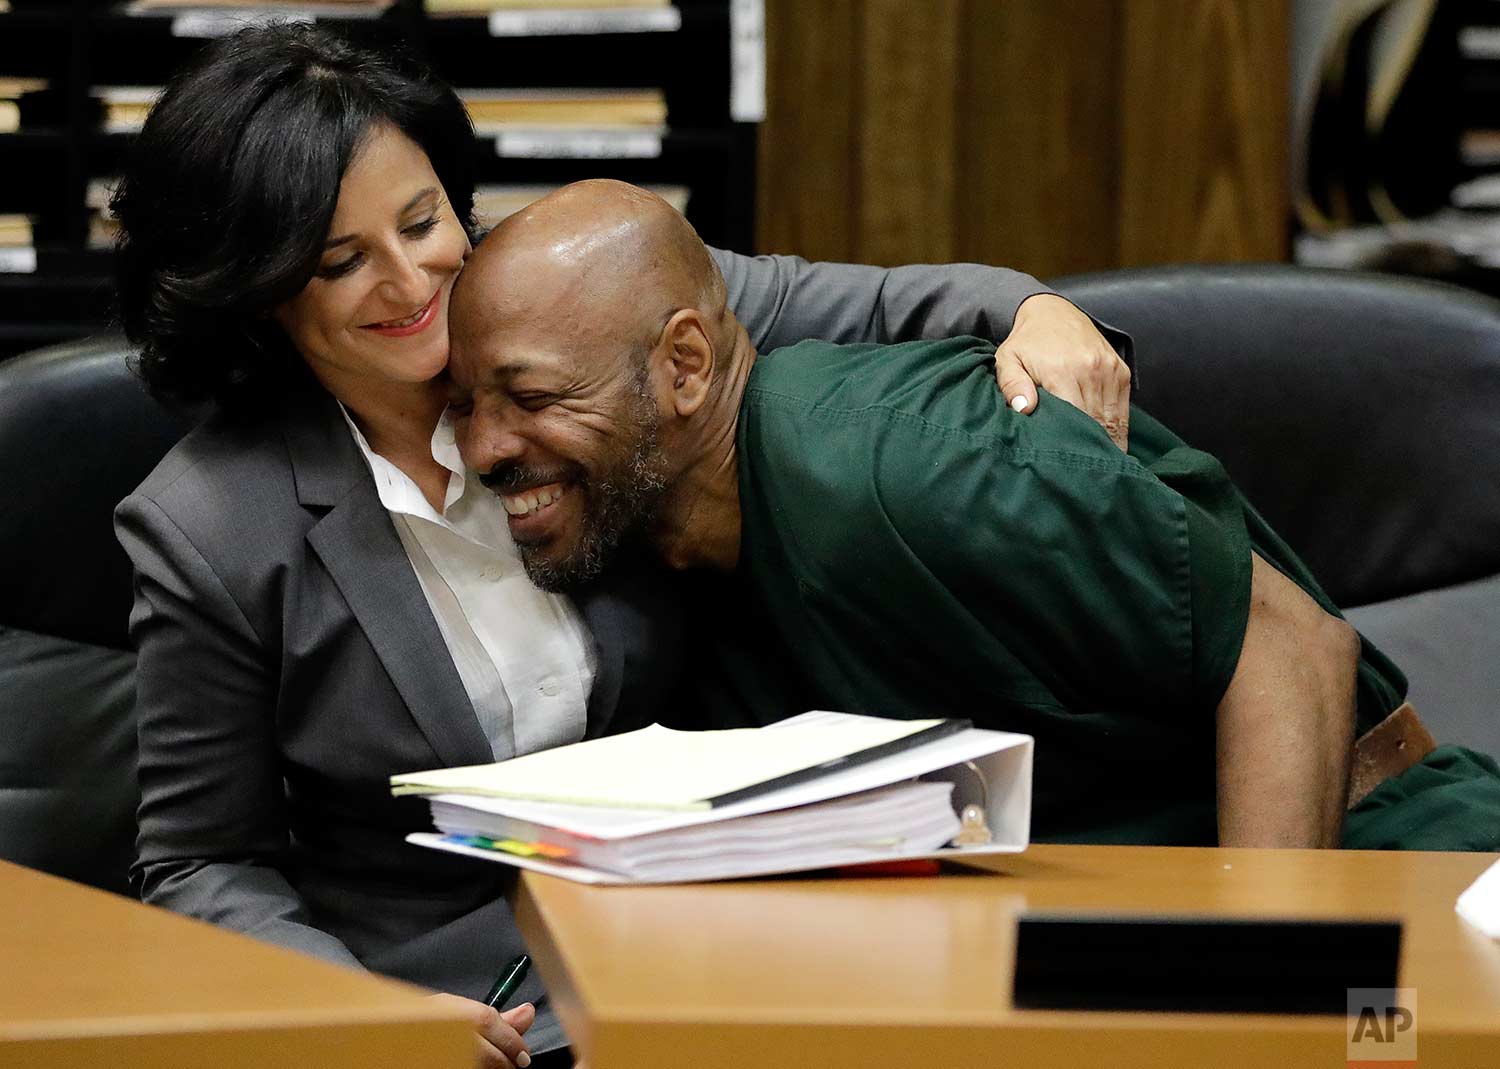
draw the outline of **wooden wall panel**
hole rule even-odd
[[[1119,209],[1121,264],[1139,264],[1189,260],[1273,260],[1286,258],[1289,211],[1287,173],[1290,0],[1130,0],[1124,31],[1124,66],[1121,156],[1123,171]]]
[[[812,259],[847,261],[857,259],[857,151],[856,120],[859,114],[860,63],[856,45],[861,0],[767,0],[767,114],[759,135],[757,187],[757,246],[764,251],[794,252]]]
[[[959,97],[961,214],[956,252],[959,259],[1019,266],[1035,274],[1051,277],[1116,261],[1117,85],[1121,63],[1116,43],[1120,4],[1117,0],[1068,0],[1052,3],[970,0],[964,24],[962,75]]]
[[[760,134],[757,243],[763,251],[794,252],[812,258],[887,263],[966,259],[1009,264],[1043,276],[1150,262],[1286,258],[1286,158],[1289,0],[767,0],[768,114]]]
[[[954,259],[958,128],[957,107],[961,0],[864,0],[860,27],[863,59],[857,166],[858,231],[856,245],[861,258],[880,263],[948,261]]]

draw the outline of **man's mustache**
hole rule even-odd
[[[510,493],[558,482],[581,483],[583,472],[577,465],[567,465],[550,469],[526,467],[515,461],[502,461],[491,468],[489,472],[479,474],[479,480],[487,488],[496,493]]]

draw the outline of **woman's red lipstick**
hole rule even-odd
[[[441,293],[441,288],[433,296],[425,307],[418,313],[413,321],[396,325],[370,324],[361,328],[389,337],[405,337],[420,333],[433,323],[437,317]]]

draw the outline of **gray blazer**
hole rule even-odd
[[[489,748],[394,528],[332,398],[311,386],[250,427],[211,421],[185,438],[116,512],[117,535],[136,566],[136,597],[130,625],[137,648],[141,803],[134,885],[144,900],[324,958],[477,998],[522,945],[504,896],[514,879],[511,869],[408,847],[404,834],[429,828],[424,802],[389,797],[387,779],[393,772],[490,761]],[[973,265],[882,269],[716,252],[737,313],[761,350],[814,335],[842,342],[960,334],[1004,337],[1021,300],[1047,289],[1023,274]],[[616,575],[578,600],[598,648],[598,672],[588,711],[589,736],[648,724],[675,675],[676,610],[644,564]],[[565,1042],[545,1005],[529,1037],[536,1052]],[[517,1001],[541,994],[534,973]]]

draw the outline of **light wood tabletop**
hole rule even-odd
[[[983,870],[914,878],[810,878],[658,887],[591,887],[527,872],[517,895],[519,921],[568,1032],[594,1069],[764,1066],[1103,1066],[1344,1067],[1349,1027],[1345,1017],[1016,1010],[1011,999],[1016,913],[1027,908],[1291,918],[1400,918],[1405,922],[1400,985],[1417,989],[1417,1040],[1420,1066],[1500,1067],[1500,946],[1457,918],[1454,901],[1497,855],[1123,847],[1035,846],[1022,855],[990,859]]]
[[[153,1069],[236,1069],[250,1066],[472,1069],[475,1049],[471,1028],[452,1013],[431,1004],[421,989],[345,969],[116,896],[0,861],[0,1068],[149,1067]]]

